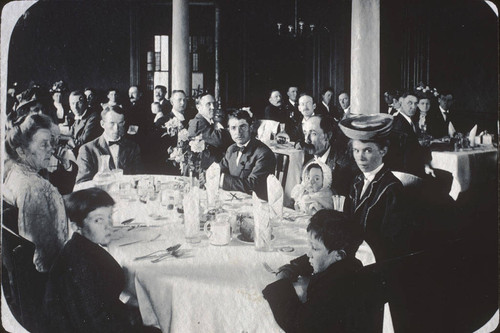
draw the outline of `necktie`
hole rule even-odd
[[[370,183],[370,181],[366,178],[364,178],[364,183],[360,196],[360,200],[363,196],[363,195],[367,189]]]

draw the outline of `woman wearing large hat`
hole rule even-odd
[[[403,185],[392,173],[384,163],[384,157],[387,153],[389,148],[389,141],[388,136],[392,126],[392,116],[385,114],[377,114],[375,115],[362,115],[342,120],[339,125],[344,134],[350,138],[350,144],[355,161],[361,172],[355,179],[351,187],[350,195],[346,200],[344,211],[355,221],[361,224],[365,232],[365,239],[372,249],[378,261],[382,259],[404,254],[407,242],[406,233],[402,195],[403,191]]]

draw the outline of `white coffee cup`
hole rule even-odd
[[[204,230],[209,240],[210,244],[219,246],[226,245],[232,240],[231,233],[231,225],[229,221],[229,214],[218,214],[215,221],[209,221],[204,225]]]

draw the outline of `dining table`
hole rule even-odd
[[[498,149],[491,145],[481,145],[474,147],[461,149],[457,151],[432,151],[432,158],[431,165],[433,168],[447,171],[451,173],[453,178],[449,194],[455,201],[461,193],[464,192],[477,185],[486,183],[497,179],[497,169]]]
[[[275,321],[269,305],[261,293],[265,286],[275,281],[277,276],[264,268],[264,263],[275,269],[306,253],[308,248],[306,227],[311,217],[285,207],[281,218],[272,220],[272,246],[265,251],[258,250],[253,243],[243,238],[237,227],[232,230],[232,238],[226,246],[211,245],[204,231],[200,229],[200,241],[196,243],[189,243],[185,240],[182,209],[177,205],[163,204],[161,191],[170,191],[182,196],[190,182],[186,177],[149,175],[117,175],[114,183],[106,188],[116,202],[114,209],[114,232],[108,251],[124,269],[128,282],[126,292],[138,305],[145,325],[158,327],[164,332],[283,332]],[[232,216],[240,214],[252,214],[252,197],[244,193],[219,190],[217,212],[225,212]],[[161,192],[155,195],[154,191],[145,197],[135,192],[134,185],[145,179],[158,186]],[[366,265],[375,263],[375,258],[369,246],[364,241],[355,256]],[[294,285],[300,298],[304,301],[308,278],[300,278]],[[209,210],[202,194],[201,205],[200,228]],[[174,255],[160,255],[174,245],[180,246]],[[92,181],[76,185],[75,190],[96,186]]]

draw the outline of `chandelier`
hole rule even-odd
[[[298,13],[298,0],[294,0],[294,20],[292,23],[285,26],[285,24],[281,22],[276,22],[277,28],[277,32],[278,36],[282,36],[291,38],[304,37],[308,37],[313,35],[316,27],[314,23],[306,23],[303,19],[299,18]]]

